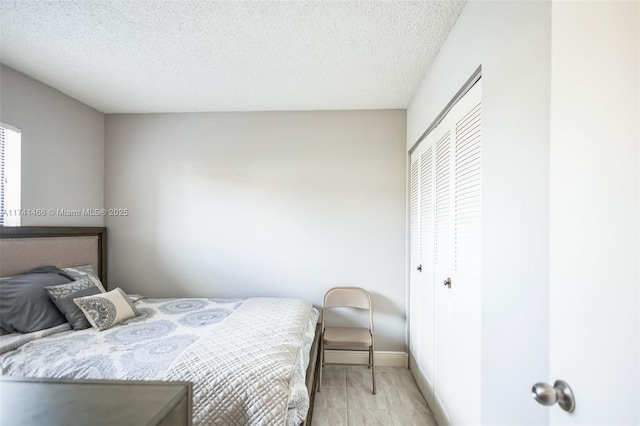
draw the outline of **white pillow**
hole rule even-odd
[[[105,330],[139,314],[130,301],[126,293],[119,288],[108,292],[74,299],[74,303],[79,307],[93,328],[99,331]]]

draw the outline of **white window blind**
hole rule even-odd
[[[21,206],[21,134],[19,130],[4,124],[0,124],[0,226],[20,226],[21,222],[21,214],[20,210]]]
[[[5,210],[5,136],[4,127],[0,127],[0,212],[3,212],[0,215],[0,225],[4,226]]]

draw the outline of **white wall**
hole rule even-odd
[[[576,394],[576,411],[571,415],[557,409],[551,410],[551,421],[560,424],[639,424],[639,338],[638,267],[639,245],[638,234],[640,223],[638,142],[640,138],[639,101],[640,57],[638,2],[554,2],[552,17],[550,219],[550,250],[551,380],[564,379]]]
[[[150,296],[287,296],[303,298],[321,306],[324,291],[335,285],[360,285],[373,292],[378,350],[405,351],[405,196],[406,174],[405,161],[406,111],[349,111],[323,112],[219,113],[106,115],[105,203],[108,208],[129,208],[129,217],[105,219],[110,232],[110,283]]]
[[[0,121],[21,130],[22,162],[21,209],[99,209],[103,207],[104,169],[104,114],[60,92],[6,66],[0,64]],[[102,216],[63,216],[47,214],[46,216],[22,216],[21,226],[45,225],[58,226],[70,225],[77,226],[103,226]]]
[[[483,98],[483,226],[481,405],[482,424],[543,424],[549,420],[548,409],[538,405],[531,399],[530,386],[535,382],[547,379],[549,371],[548,349],[549,208],[549,130],[551,5],[547,2],[468,2],[407,110],[407,150],[413,145],[478,66],[482,64]]]

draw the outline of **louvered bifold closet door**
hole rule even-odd
[[[438,424],[480,424],[481,302],[482,124],[481,81],[477,81],[450,109],[435,128],[422,140],[411,155],[410,184],[410,334],[411,368],[418,384],[434,413]]]
[[[434,239],[435,243],[434,258],[435,302],[434,306],[435,318],[434,385],[434,400],[439,422],[447,424],[451,422],[451,408],[454,402],[454,385],[455,379],[454,360],[455,356],[454,349],[455,335],[454,324],[455,306],[453,297],[449,289],[443,285],[444,280],[452,276],[454,247],[453,240],[453,222],[452,213],[453,209],[452,194],[453,170],[451,158],[452,142],[452,133],[446,116],[435,130],[435,215],[434,226],[435,232]]]
[[[480,314],[481,292],[481,142],[482,135],[481,120],[481,84],[477,82],[450,110],[435,129],[436,138],[435,151],[435,278],[435,316],[434,413],[439,424],[477,424],[481,423],[480,410],[480,394],[481,318]],[[451,286],[444,284],[450,278]]]
[[[434,288],[433,284],[434,272],[434,158],[433,134],[425,138],[411,155],[410,200],[410,233],[411,269],[409,302],[410,346],[413,362],[412,367],[425,396],[429,403],[433,403],[434,359]]]
[[[456,367],[455,398],[457,405],[453,421],[457,424],[478,424],[480,419],[481,320],[481,222],[482,122],[481,85],[479,81],[458,103],[452,111],[452,130],[455,136],[455,147],[452,155],[455,166],[454,177],[454,256],[455,269],[452,288],[456,303],[455,326],[456,335],[455,340]]]
[[[412,153],[410,160],[410,182],[409,205],[409,244],[410,266],[409,308],[410,314],[409,322],[410,344],[410,350],[411,354],[415,360],[420,360],[423,356],[423,349],[424,345],[421,331],[422,327],[419,317],[419,313],[421,302],[418,295],[421,277],[420,240],[421,233],[420,202],[420,152],[417,150]]]
[[[422,306],[419,310],[420,322],[423,326],[422,337],[424,344],[423,352],[424,356],[422,365],[429,390],[433,389],[434,379],[435,316],[434,272],[435,242],[435,177],[434,156],[435,152],[434,145],[435,134],[423,140],[424,147],[420,156],[421,168],[420,178],[421,202],[421,249],[422,271],[419,289],[420,298]],[[433,392],[428,392],[425,396],[429,404],[433,403]]]

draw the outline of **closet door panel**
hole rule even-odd
[[[409,223],[410,227],[409,237],[410,269],[409,305],[410,311],[410,349],[412,354],[420,366],[420,362],[423,357],[424,338],[422,334],[422,329],[420,321],[420,315],[421,303],[419,292],[421,277],[421,263],[420,248],[421,226],[420,203],[420,147],[411,156],[410,165]]]
[[[481,89],[479,82],[459,102],[451,112],[452,120],[452,130],[455,136],[455,145],[453,153],[454,169],[454,281],[452,289],[455,299],[455,350],[455,396],[457,404],[453,421],[457,424],[476,424],[480,422],[481,380],[480,376],[481,342],[481,151],[482,128]]]
[[[434,324],[433,263],[433,155],[432,138],[427,137],[414,152],[411,157],[410,192],[410,257],[411,261],[410,302],[410,320],[411,352],[415,362],[414,369],[419,370],[418,383],[424,382],[421,387],[428,403],[433,405],[433,372]]]
[[[420,198],[421,226],[420,245],[422,268],[418,289],[419,299],[419,305],[417,309],[419,317],[420,333],[424,341],[421,362],[421,368],[427,381],[428,391],[425,395],[428,403],[432,405],[434,400],[434,348],[435,342],[434,331],[434,265],[433,261],[434,253],[434,152],[433,142],[434,135],[430,135],[421,143],[420,160]]]
[[[421,168],[420,180],[421,196],[421,245],[422,273],[419,292],[422,305],[419,309],[422,328],[421,333],[425,339],[424,358],[424,369],[427,380],[432,388],[434,383],[434,364],[435,322],[434,267],[434,164],[433,159],[434,155],[433,138],[427,138],[423,151],[420,156]],[[428,395],[428,402],[433,404],[433,395]]]
[[[452,409],[455,397],[454,390],[455,375],[454,364],[454,354],[455,332],[454,326],[455,312],[455,302],[449,288],[442,283],[452,275],[453,269],[453,256],[452,189],[452,166],[451,162],[452,134],[448,127],[446,119],[435,129],[435,197],[434,244],[435,318],[435,354],[434,358],[435,388],[435,403],[434,412],[439,424],[448,424],[452,422]]]

